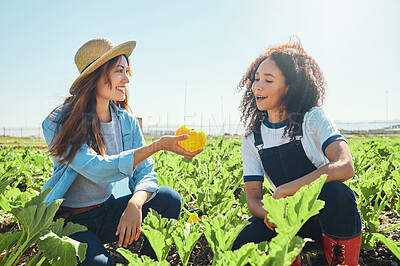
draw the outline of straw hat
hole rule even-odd
[[[83,78],[94,71],[98,68],[103,64],[113,58],[119,55],[125,54],[129,57],[136,45],[136,41],[129,41],[116,46],[111,40],[107,38],[102,37],[90,40],[83,45],[77,52],[74,60],[80,74],[71,86],[70,89],[70,94],[74,95],[77,86],[81,80]]]

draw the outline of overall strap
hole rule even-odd
[[[253,131],[255,141],[254,144],[256,147],[260,155],[262,154],[263,146],[263,142],[261,134],[261,121],[257,121],[254,126]]]

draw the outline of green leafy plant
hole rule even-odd
[[[172,236],[175,226],[176,221],[171,219],[163,218],[157,212],[152,209],[151,208],[148,214],[143,223],[142,231],[149,241],[156,254],[158,260],[163,262],[166,258],[173,242]]]
[[[68,234],[87,230],[84,226],[69,223],[64,229],[61,228],[63,224],[63,220],[53,222],[53,217],[61,204],[62,200],[56,200],[49,204],[42,202],[51,189],[47,190],[34,197],[22,207],[15,208],[11,209],[11,212],[20,225],[21,229],[12,231],[5,234],[0,234],[0,250],[6,250],[6,255],[2,260],[0,265],[14,265],[19,261],[23,254],[33,243],[39,239],[39,249],[46,249],[30,261],[30,265],[40,265],[46,262],[52,262],[56,265],[76,265],[76,255],[82,262],[85,257],[86,245],[75,241],[65,236]],[[57,258],[59,257],[63,258],[61,263]]]
[[[217,216],[212,217],[202,216],[202,222],[204,225],[206,230],[205,230],[204,234],[214,254],[213,265],[220,260],[223,253],[231,250],[234,242],[238,235],[246,225],[250,223],[247,221],[241,221],[237,216],[238,209],[232,209],[225,214],[221,214]]]
[[[200,223],[195,224],[187,222],[187,217],[185,216],[184,218],[179,220],[176,224],[176,228],[173,234],[173,239],[175,243],[177,250],[182,262],[185,266],[188,264],[189,258],[192,251],[199,238],[201,237],[202,233],[200,230]]]
[[[364,230],[362,240],[362,248],[366,250],[371,250],[375,248],[377,240],[381,242],[400,260],[400,249],[398,243],[385,237],[384,234],[400,226],[400,224],[394,225],[384,230],[380,230],[381,221],[380,216],[384,210],[392,210],[393,213],[398,215],[399,211],[400,177],[400,159],[397,152],[384,141],[380,142],[370,141],[357,148],[354,160],[356,168],[356,177],[348,183],[357,195],[357,201],[363,223],[364,223]]]
[[[50,230],[45,230],[41,237],[38,243],[38,247],[42,252],[35,255],[39,257],[43,254],[49,261],[53,265],[76,265],[76,260],[70,259],[77,256],[81,262],[85,259],[85,256],[87,245],[75,240],[68,237],[68,236],[78,232],[87,231],[86,227],[81,225],[70,222],[64,226],[64,219],[58,219]]]

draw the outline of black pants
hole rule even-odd
[[[99,207],[74,216],[65,220],[67,222],[71,221],[85,226],[89,229],[84,232],[79,232],[71,235],[70,237],[78,241],[88,244],[85,261],[81,265],[114,265],[111,256],[104,247],[103,244],[119,240],[117,239],[120,237],[115,235],[120,218],[124,211],[132,195],[129,195],[116,199],[112,196],[104,203]],[[144,204],[142,208],[142,215],[143,219],[146,217],[150,207],[158,212],[162,217],[178,219],[181,208],[181,197],[176,191],[169,187],[160,187],[156,196],[150,201]],[[156,259],[154,251],[151,247],[147,239],[145,237],[141,253]]]

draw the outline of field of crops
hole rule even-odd
[[[246,220],[250,214],[246,206],[246,199],[242,179],[241,144],[240,140],[215,139],[208,142],[203,153],[191,160],[166,152],[160,152],[154,155],[155,167],[160,185],[172,187],[182,195],[184,206],[181,219],[177,221],[170,221],[161,218],[155,213],[147,216],[142,229],[143,234],[147,236],[157,255],[159,262],[153,265],[244,265],[248,263],[255,265],[290,265],[290,261],[299,253],[306,240],[297,237],[296,233],[304,221],[322,209],[322,202],[316,200],[323,183],[323,177],[308,187],[300,190],[296,195],[277,201],[271,198],[271,188],[264,182],[266,194],[263,201],[271,215],[271,220],[277,224],[278,235],[269,243],[249,244],[234,252],[230,251],[233,242],[240,231],[247,224]],[[22,259],[27,265],[76,265],[76,256],[81,260],[85,255],[86,246],[67,237],[68,235],[86,229],[74,224],[63,225],[63,220],[51,221],[61,202],[57,200],[49,206],[41,202],[48,191],[40,194],[40,188],[52,173],[52,163],[45,148],[26,146],[0,146],[0,251],[3,251],[1,265],[14,265]],[[349,144],[354,160],[356,176],[346,183],[357,193],[358,206],[364,223],[362,248],[360,265],[400,265],[400,138],[361,137],[349,139]],[[107,245],[116,262],[135,265],[152,265],[147,257],[139,257],[135,254],[140,246],[140,241],[125,249],[117,249],[115,243]],[[322,252],[309,253],[302,252],[303,265],[325,265]],[[279,219],[284,213],[289,215],[295,219]]]

